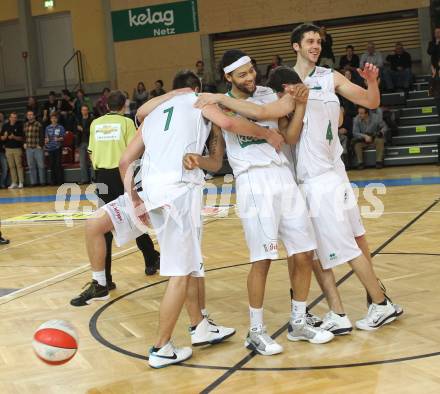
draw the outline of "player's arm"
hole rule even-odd
[[[295,144],[298,142],[303,126],[303,121],[306,109],[306,103],[297,102],[295,111],[292,118],[288,124],[286,131],[285,129],[284,137],[287,144]]]
[[[380,103],[380,93],[377,80],[379,72],[378,68],[372,64],[366,63],[363,70],[359,69],[357,70],[361,77],[367,80],[369,88],[365,89],[355,84],[350,81],[337,71],[334,71],[335,91],[352,102],[370,109],[374,109],[378,107]]]
[[[295,106],[295,102],[293,98],[286,95],[279,100],[264,105],[260,105],[244,100],[239,100],[223,94],[216,94],[204,93],[199,96],[195,106],[198,108],[204,108],[204,106],[212,104],[219,104],[248,118],[259,120],[277,119],[281,117],[285,116],[293,111]]]
[[[227,116],[215,105],[207,105],[202,108],[202,113],[204,117],[210,120],[221,128],[229,131],[230,132],[244,136],[248,136],[266,140],[271,145],[276,149],[279,150],[283,141],[282,136],[275,130],[262,127],[246,119],[235,116]]]
[[[211,131],[211,137],[209,143],[208,150],[209,154],[205,156],[200,155],[191,153],[184,156],[183,162],[185,169],[190,170],[198,168],[211,172],[216,172],[220,170],[223,163],[223,159],[225,151],[225,144],[222,133],[221,129],[217,125],[213,124]]]
[[[142,123],[146,116],[150,114],[155,108],[179,94],[194,92],[189,88],[181,88],[183,89],[178,89],[170,91],[163,95],[153,98],[146,102],[140,107],[138,109],[136,113],[136,117],[139,122]]]

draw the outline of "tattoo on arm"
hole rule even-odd
[[[218,139],[218,133],[216,132],[214,132],[210,140],[209,147],[209,155],[214,156],[215,156],[217,149],[219,137]]]

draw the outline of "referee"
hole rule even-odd
[[[132,120],[123,116],[126,98],[122,91],[118,90],[110,92],[107,104],[109,108],[110,112],[94,120],[90,126],[90,137],[88,149],[91,155],[92,164],[95,171],[95,181],[97,185],[97,196],[105,203],[109,203],[124,193],[124,186],[121,179],[119,171],[119,162],[124,151],[136,132],[136,128]],[[145,274],[152,275],[156,273],[160,260],[160,255],[155,249],[152,241],[148,234],[144,234],[136,239],[137,246],[143,254],[145,262]],[[117,286],[112,282],[111,267],[111,251],[113,234],[110,232],[105,234],[106,248],[105,271],[108,289],[112,290]]]

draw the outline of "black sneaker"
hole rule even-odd
[[[155,275],[158,269],[160,269],[160,256],[159,254],[156,260],[153,264],[146,264],[145,273],[148,276]]]
[[[10,243],[10,241],[6,239],[1,236],[0,237],[0,245],[5,245]]]
[[[115,290],[116,289],[116,285],[115,282],[111,281],[110,284],[107,285],[109,291]]]
[[[94,301],[99,300],[105,300],[109,299],[109,292],[107,286],[100,286],[96,280],[91,280],[93,281],[88,283],[83,287],[84,289],[87,285],[91,285],[87,289],[83,291],[80,295],[71,300],[70,303],[73,306],[84,306],[89,304]]]

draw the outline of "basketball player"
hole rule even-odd
[[[250,328],[244,345],[262,355],[272,355],[282,352],[283,348],[268,335],[264,324],[263,307],[266,280],[271,261],[278,257],[278,239],[283,242],[290,260],[296,260],[290,278],[292,286],[295,290],[295,298],[292,302],[292,312],[289,327],[288,339],[293,341],[304,340],[314,343],[325,343],[333,339],[333,335],[326,331],[310,326],[306,319],[306,302],[309,290],[312,270],[312,252],[316,246],[310,220],[307,216],[306,207],[289,168],[289,163],[284,153],[278,152],[264,141],[231,133],[227,128],[223,128],[229,162],[233,170],[236,181],[238,210],[243,226],[252,264],[248,277],[248,289],[250,320]],[[277,97],[271,90],[255,84],[256,73],[249,57],[240,50],[229,50],[224,53],[221,63],[221,71],[232,87],[228,95],[241,101],[246,100],[259,105],[276,101]],[[277,127],[278,121],[259,122],[266,127]],[[208,169],[201,164],[202,169]]]
[[[145,120],[124,153],[120,163],[120,170],[126,193],[98,210],[96,217],[87,221],[86,228],[87,249],[93,272],[93,280],[89,288],[71,302],[77,306],[86,305],[93,301],[108,298],[108,288],[99,284],[99,278],[105,275],[105,233],[112,231],[119,246],[146,231],[146,226],[150,221],[156,231],[161,251],[160,275],[170,277],[160,308],[159,331],[156,343],[149,351],[149,365],[155,369],[186,360],[192,355],[191,347],[178,348],[169,340],[185,300],[191,323],[191,341],[194,346],[212,344],[222,341],[235,333],[234,329],[214,325],[202,316],[198,300],[198,284],[195,278],[204,274],[200,242],[201,224],[201,207],[203,174],[200,170],[187,171],[182,168],[182,160],[185,153],[190,152],[201,153],[211,129],[211,120],[220,126],[260,138],[266,138],[278,147],[282,139],[276,131],[260,127],[244,119],[227,117],[214,106],[208,106],[201,111],[193,107],[197,96],[193,93],[179,95],[157,107]],[[190,70],[177,73],[172,88],[190,87],[195,91],[200,90],[200,81]],[[223,155],[217,156],[223,149],[218,149],[218,144],[222,144],[219,127],[214,127],[210,147],[211,155],[217,157],[215,171],[221,166]],[[142,155],[142,191],[140,195],[134,188],[132,163]]]
[[[350,332],[353,327],[344,312],[336,286],[334,276],[330,268],[348,261],[366,289],[372,300],[367,316],[356,323],[357,328],[365,330],[374,330],[392,321],[403,312],[398,305],[394,306],[381,288],[372,268],[371,257],[357,206],[345,212],[340,212],[341,206],[324,208],[325,204],[338,197],[338,191],[343,190],[345,183],[347,196],[353,194],[339,153],[342,148],[335,137],[333,130],[337,130],[339,111],[335,91],[351,101],[369,108],[378,107],[380,97],[377,81],[378,70],[375,66],[367,64],[363,70],[358,70],[359,74],[368,81],[368,91],[352,83],[339,73],[315,65],[321,50],[320,30],[316,26],[304,24],[298,27],[292,32],[291,43],[298,56],[295,68],[302,80],[312,91],[321,92],[320,101],[327,103],[321,110],[310,109],[306,124],[307,136],[303,134],[297,148],[297,175],[299,180],[303,182],[309,204],[314,203],[319,209],[319,216],[312,218],[318,241],[318,255],[322,263],[314,265],[316,276],[326,295],[331,310],[326,316],[323,328],[331,330],[336,334],[344,334]],[[259,119],[284,115],[290,101],[283,97],[280,101],[283,105],[269,104],[262,110],[256,106],[245,108],[243,104],[217,95],[206,98],[200,104],[218,102],[247,116],[251,115]],[[333,226],[338,220],[330,214],[343,216],[343,225]],[[323,182],[327,182],[327,189],[331,190],[329,195],[323,196]],[[327,122],[324,131],[319,123],[323,121]],[[294,79],[282,81],[285,84],[292,83]],[[294,110],[292,105],[288,111]]]

